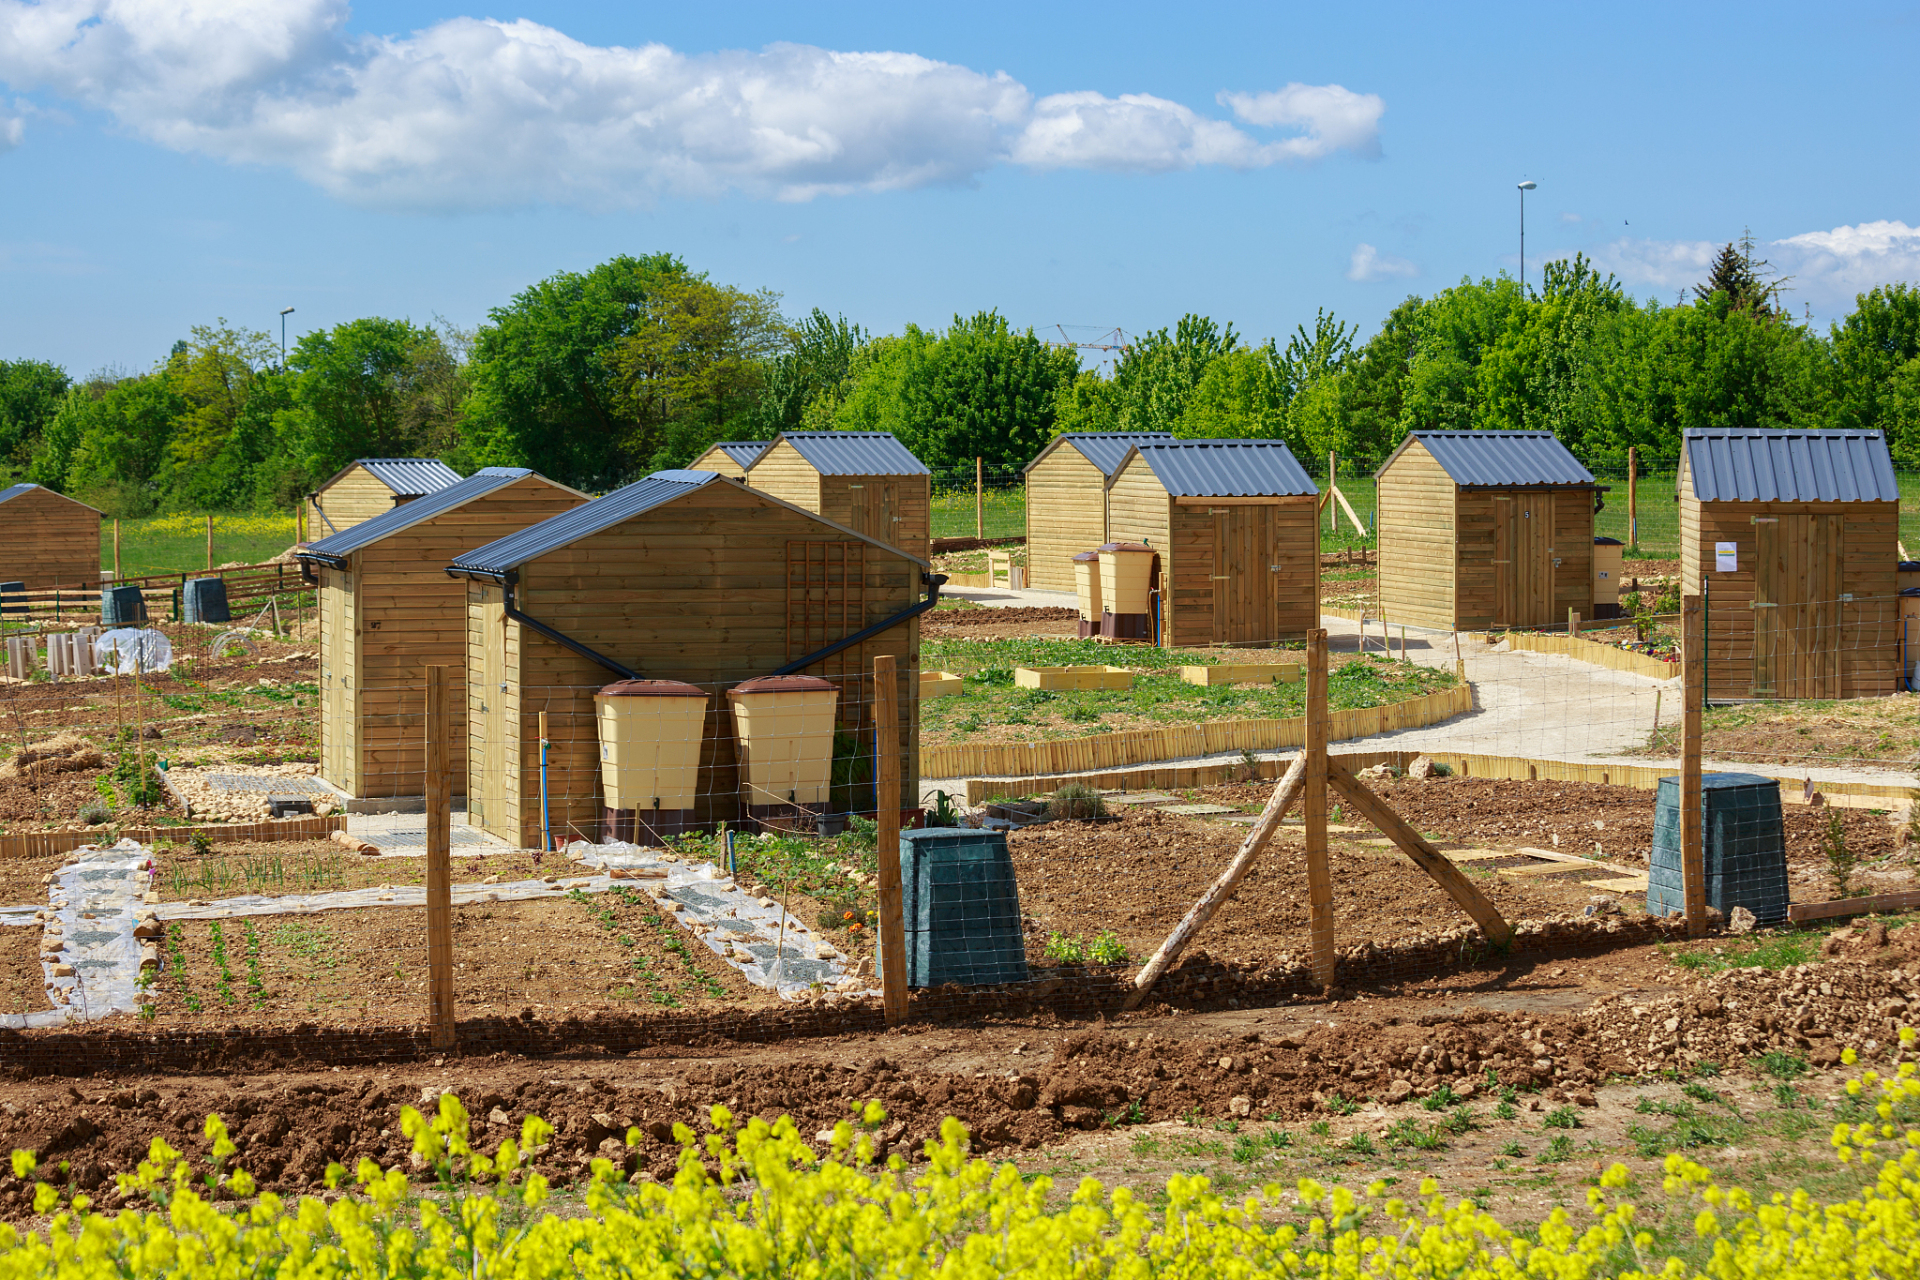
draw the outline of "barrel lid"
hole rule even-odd
[[[692,684],[676,680],[635,678],[612,683],[602,687],[596,693],[595,697],[698,697],[704,699],[708,696],[705,691]]]
[[[1770,777],[1742,772],[1704,772],[1701,778],[1702,790],[1737,789],[1751,787],[1778,788],[1778,780]],[[1671,775],[1660,779],[1662,783],[1670,782],[1677,787],[1682,784],[1679,775]]]
[[[1098,560],[1100,553],[1096,550],[1093,550],[1080,553],[1072,557],[1074,563],[1094,562]]]
[[[1904,573],[1920,572],[1920,561],[1902,561],[1898,563],[1897,572]]]
[[[1625,546],[1621,540],[1615,538],[1604,536],[1596,536],[1593,540],[1594,545],[1599,546]]]
[[[729,696],[737,694],[749,694],[832,691],[836,688],[830,681],[817,677],[802,675],[786,675],[753,678],[736,685],[729,692]]]
[[[1144,543],[1124,542],[1112,542],[1101,546],[1098,550],[1102,553],[1137,552],[1152,553],[1157,549]]]

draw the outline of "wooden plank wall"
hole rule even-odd
[[[1307,631],[1318,625],[1319,565],[1316,499],[1290,496],[1269,501],[1221,503],[1199,498],[1175,500],[1171,510],[1170,566],[1173,600],[1168,631],[1170,645],[1259,645],[1304,639]],[[1224,550],[1218,543],[1224,528],[1229,543]]]
[[[1444,629],[1472,625],[1492,625],[1491,525],[1462,527],[1466,494],[1456,503],[1456,485],[1422,444],[1414,440],[1382,471],[1377,481],[1380,612],[1391,621]],[[1477,624],[1465,620],[1471,616],[1484,619]]]
[[[307,500],[308,538],[316,542],[334,532],[343,531],[392,508],[396,497],[393,491],[364,468],[356,464],[344,475],[318,494],[318,505],[326,512],[323,520],[312,499]]]
[[[357,570],[359,618],[352,641],[357,647],[357,797],[423,796],[425,782],[424,667],[438,664],[463,669],[466,661],[466,580],[449,577],[443,570],[456,556],[587,502],[586,497],[538,476],[528,476],[363,548],[353,556]],[[458,743],[449,754],[456,778],[454,795],[465,795],[465,748]]]
[[[1455,509],[1455,543],[1457,559],[1456,621],[1451,624],[1463,630],[1502,626],[1533,627],[1564,625],[1570,608],[1589,618],[1593,611],[1593,516],[1590,490],[1506,489],[1459,489]],[[1551,576],[1550,595],[1533,616],[1504,618],[1498,591],[1496,506],[1504,498],[1513,508],[1512,520],[1519,522],[1522,508],[1550,521],[1552,537],[1541,553],[1547,557],[1543,571]],[[1515,531],[1516,559],[1529,544]],[[1519,577],[1528,569],[1517,563],[1510,568]],[[1417,621],[1413,617],[1401,618],[1389,611],[1392,620]],[[1386,560],[1383,541],[1383,573]]]
[[[820,506],[810,508],[827,518],[923,560],[928,558],[930,525],[930,475],[886,476],[819,476]]]
[[[1557,563],[1553,570],[1553,616],[1545,621],[1546,625],[1564,625],[1570,610],[1577,611],[1583,619],[1594,615],[1593,539],[1594,535],[1594,491],[1561,489],[1553,495],[1553,556]]]
[[[686,469],[711,471],[745,483],[745,469],[726,452],[715,445],[687,465]]]
[[[36,487],[0,504],[0,546],[6,550],[0,580],[23,582],[28,590],[67,588],[97,591],[101,584],[101,516],[96,510],[43,487]]]
[[[724,687],[775,670],[788,662],[786,560],[789,540],[845,541],[820,523],[747,492],[713,485],[521,567],[520,609],[650,678],[683,679],[713,690],[702,757],[703,816],[708,820],[736,819],[738,782]],[[493,760],[476,753],[469,773],[488,789],[479,796],[484,829],[522,846],[536,845],[540,838],[538,712],[549,712],[549,794],[554,832],[594,833],[602,809],[592,691],[616,678],[604,668],[513,622],[505,623],[495,681],[485,635],[488,592],[469,591],[470,700],[492,699],[500,682],[504,729],[485,746],[500,753],[498,784],[485,781]],[[859,647],[854,663],[867,671],[878,653],[893,653],[899,664],[903,795],[918,795],[918,620],[890,630]],[[866,553],[866,623],[882,621],[922,596],[919,566],[868,546]]]
[[[1070,443],[1059,443],[1026,474],[1027,582],[1033,588],[1074,592],[1076,583],[1072,557],[1109,541],[1106,535],[1106,475]]]
[[[1841,591],[1853,595],[1854,603],[1840,605],[1840,697],[1882,696],[1898,691],[1899,649],[1897,625],[1898,503],[1700,503],[1688,485],[1681,491],[1680,512],[1683,594],[1697,594],[1710,577],[1709,615],[1706,620],[1708,661],[1707,695],[1710,699],[1752,697],[1754,674],[1754,568],[1758,545],[1755,517],[1834,515],[1841,518],[1845,551],[1841,563]],[[1715,572],[1715,547],[1718,542],[1735,542],[1738,569],[1732,574]],[[1816,602],[1784,601],[1788,605]]]
[[[787,441],[780,441],[763,453],[747,474],[746,484],[809,511],[820,512],[822,499],[820,475]]]
[[[322,723],[321,776],[350,795],[358,792],[358,650],[353,641],[357,620],[355,573],[322,567],[317,595],[320,620],[320,681],[323,712]]]

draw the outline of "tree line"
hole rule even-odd
[[[439,456],[464,473],[485,465],[525,465],[585,490],[605,490],[652,470],[685,464],[718,439],[764,439],[790,429],[890,430],[931,467],[1020,468],[1059,430],[1157,430],[1182,436],[1283,438],[1307,461],[1334,451],[1363,465],[1382,460],[1410,429],[1548,429],[1593,465],[1617,464],[1633,446],[1652,464],[1676,457],[1681,432],[1692,427],[1883,428],[1902,468],[1920,468],[1920,289],[1901,282],[1872,289],[1823,334],[1789,316],[1778,281],[1745,243],[1727,246],[1700,285],[1674,303],[1636,299],[1581,257],[1548,264],[1538,289],[1493,276],[1402,301],[1364,342],[1353,325],[1323,312],[1285,341],[1248,342],[1230,324],[1194,314],[1130,342],[1108,375],[991,311],[882,336],[816,309],[798,320],[783,315],[778,294],[716,283],[671,254],[618,257],[584,272],[560,272],[521,291],[476,329],[373,317],[306,334],[283,356],[267,334],[219,322],[196,327],[149,370],[73,376],[44,360],[0,360],[0,479],[44,483],[122,517],[169,511],[283,510],[354,457]]]

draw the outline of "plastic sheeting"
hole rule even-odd
[[[28,1013],[0,1014],[0,1026],[12,1028],[45,1027],[99,1019],[117,1013],[137,1013],[139,1006],[141,945],[133,934],[151,878],[147,870],[151,852],[133,840],[123,839],[107,850],[83,847],[73,852],[73,861],[57,870],[49,894],[50,916],[60,924],[65,949],[42,961],[47,989],[58,1007]],[[55,973],[59,963],[73,968],[70,976]],[[30,916],[19,923],[32,924]]]
[[[137,668],[142,672],[164,671],[170,669],[173,653],[170,641],[161,631],[150,629],[122,628],[104,632],[95,639],[96,662],[109,674],[132,674]]]

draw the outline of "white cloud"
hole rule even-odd
[[[1796,235],[1757,246],[1757,255],[1767,259],[1777,274],[1790,277],[1788,300],[1809,302],[1816,310],[1850,309],[1855,295],[1882,284],[1898,281],[1920,281],[1920,229],[1898,221],[1883,220]],[[1727,242],[1630,240],[1622,239],[1596,252],[1596,261],[1628,282],[1683,289],[1705,279],[1712,260]]]
[[[1399,277],[1411,277],[1420,273],[1417,265],[1407,259],[1379,252],[1372,244],[1361,242],[1354,248],[1346,275],[1349,280],[1360,282],[1370,282]]]
[[[598,207],[642,204],[661,194],[712,195],[730,191],[787,199],[968,181],[997,164],[1152,172],[1215,164],[1244,168],[1323,158],[1339,150],[1376,155],[1382,100],[1334,86],[1290,85],[1274,93],[1221,95],[1243,123],[1292,132],[1272,142],[1159,97],[1073,92],[1038,98],[1013,78],[897,52],[840,52],[784,43],[753,52],[684,55],[662,45],[588,46],[538,22],[452,19],[399,38],[350,35],[342,0],[0,0],[0,79],[19,90],[42,90],[110,113],[124,129],[172,149],[290,170],[330,192],[361,204],[450,209],[553,203]]]
[[[21,117],[0,114],[0,154],[20,145],[24,138],[25,126]]]

